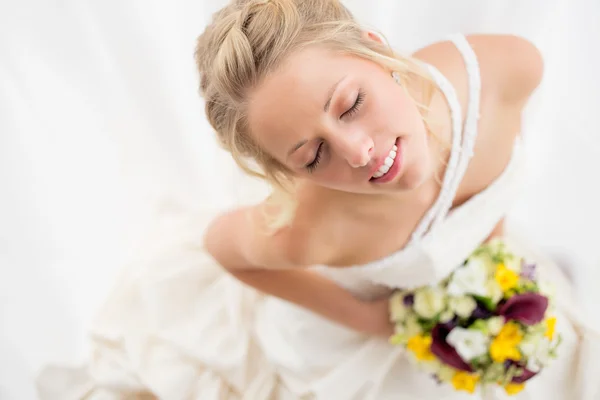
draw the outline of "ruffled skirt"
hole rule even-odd
[[[76,367],[49,366],[40,374],[37,384],[42,400],[150,399],[185,400],[292,400],[308,399],[331,400],[498,399],[508,398],[502,390],[475,396],[457,392],[447,385],[438,386],[433,379],[413,366],[402,349],[391,346],[384,340],[356,333],[287,302],[261,294],[237,281],[223,270],[202,248],[202,222],[205,218],[201,216],[184,224],[161,229],[144,245],[144,256],[127,265],[94,322],[91,332],[92,350],[88,365]],[[563,336],[558,359],[528,383],[526,389],[512,399],[600,400],[600,340],[597,334],[586,327],[577,312],[569,282],[554,264],[523,247],[530,257],[542,262],[544,274],[557,283],[558,320],[557,329]]]

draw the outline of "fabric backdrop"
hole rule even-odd
[[[87,352],[86,326],[110,289],[111,283],[145,227],[157,214],[200,205],[222,210],[244,196],[244,181],[225,153],[218,148],[203,114],[203,104],[198,97],[193,58],[194,39],[223,1],[193,0],[162,1],[156,0],[0,0],[0,399],[35,399],[32,380],[42,365],[50,361],[82,362]],[[598,177],[600,170],[600,134],[597,124],[600,102],[600,57],[598,50],[600,4],[597,0],[483,1],[352,0],[346,2],[359,20],[383,33],[398,50],[409,52],[452,33],[512,33],[527,37],[540,47],[546,62],[545,80],[530,103],[523,126],[530,158],[529,185],[510,217],[510,223],[552,253],[566,261],[587,306],[591,308],[599,302],[592,283],[599,278],[600,257],[595,249],[600,223]]]

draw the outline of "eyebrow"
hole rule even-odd
[[[328,112],[332,99],[334,93],[339,84],[344,80],[346,76],[344,76],[333,85],[332,86],[328,92],[328,99],[324,106],[324,112]]]
[[[303,146],[309,141],[305,139],[295,144],[288,152],[287,157],[288,157],[293,153]]]
[[[346,77],[347,76],[343,76],[342,78],[337,81],[334,85],[332,85],[328,92],[328,98],[323,108],[324,112],[328,112],[328,111],[330,107],[333,95],[338,86]],[[295,144],[288,152],[287,157],[288,157],[308,142],[308,140],[304,139]]]

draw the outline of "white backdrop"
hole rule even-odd
[[[165,1],[153,0],[0,0],[0,399],[34,400],[32,379],[42,365],[50,361],[82,362],[87,352],[86,328],[146,223],[157,210],[168,211],[179,201],[225,208],[244,192],[236,183],[240,178],[228,156],[218,149],[202,113],[192,55],[195,40],[209,17],[224,1],[192,0]],[[600,170],[600,132],[596,123],[600,105],[600,56],[598,50],[600,4],[597,0],[483,1],[352,0],[346,2],[361,21],[382,31],[397,49],[411,51],[453,32],[488,32],[521,34],[540,46],[546,61],[545,80],[531,102],[524,125],[530,158],[530,186],[511,215],[510,222],[551,252],[566,255],[587,307],[595,306],[594,282],[598,282],[600,261],[595,242],[600,221],[600,193],[596,187]]]

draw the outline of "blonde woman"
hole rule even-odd
[[[79,376],[89,394],[111,398],[144,392],[161,399],[308,399],[329,400],[372,399],[464,399],[477,397],[434,382],[431,377],[411,365],[403,349],[391,346],[388,298],[393,289],[437,283],[488,238],[505,234],[502,220],[520,191],[524,155],[519,136],[522,109],[542,79],[542,58],[534,46],[519,37],[499,35],[456,36],[420,50],[410,56],[396,54],[378,34],[363,29],[338,0],[271,0],[267,1],[235,1],[219,11],[197,41],[196,57],[207,116],[222,144],[246,172],[266,178],[274,192],[261,203],[237,209],[213,218],[205,231],[189,220],[187,229],[165,232],[152,247],[157,250],[118,286],[95,326],[95,357],[88,372]],[[540,268],[558,285],[558,331],[564,336],[558,360],[533,379],[516,399],[599,399],[597,380],[585,378],[595,371],[585,358],[597,354],[590,334],[573,314],[570,285],[550,261]],[[47,397],[60,374],[50,371],[40,386]],[[507,396],[500,390],[494,398]]]

